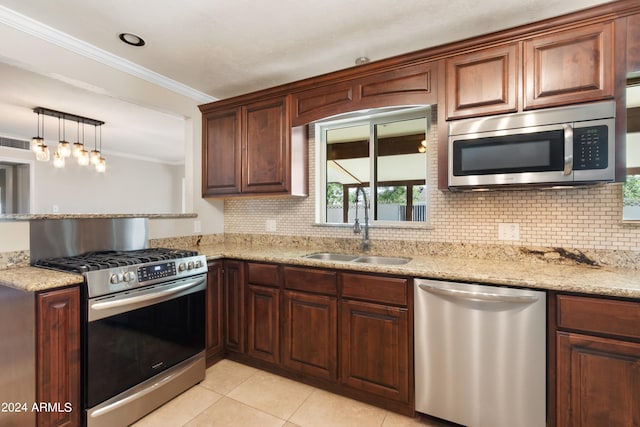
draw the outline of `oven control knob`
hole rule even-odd
[[[117,273],[115,274],[111,274],[110,279],[110,283],[113,284],[117,284],[121,282],[124,278],[122,273]]]
[[[130,282],[135,280],[136,278],[136,276],[134,272],[129,271],[129,272],[124,273],[123,277],[126,282]]]
[[[200,260],[196,260],[195,263],[195,268],[201,268],[202,266],[202,262]]]
[[[194,268],[194,264],[193,261],[189,261],[187,265],[187,269],[190,270],[191,270]]]
[[[183,262],[181,262],[178,266],[178,270],[181,272],[186,270],[186,264]]]

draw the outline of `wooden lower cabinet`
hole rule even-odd
[[[279,363],[280,359],[280,342],[279,338],[280,312],[279,304],[280,290],[276,288],[249,284],[246,289],[246,313],[247,335],[247,348],[246,352],[248,356],[275,364]]]
[[[223,327],[224,298],[223,287],[223,261],[210,261],[208,267],[206,297],[206,352],[207,366],[209,366],[223,356],[224,352]]]
[[[223,295],[224,311],[223,325],[224,345],[225,350],[233,352],[244,353],[245,349],[244,336],[245,316],[244,293],[244,262],[233,260],[224,260],[224,267]]]
[[[80,365],[80,291],[78,287],[50,291],[37,294],[36,299],[36,401],[60,406],[60,410],[52,411],[39,411],[36,416],[37,426],[50,427],[65,427],[80,426],[81,419],[80,386],[81,382]]]
[[[627,342],[572,333],[557,332],[557,374],[559,379],[557,390],[557,427],[628,427],[640,425],[640,343]]]
[[[342,300],[341,308],[341,381],[354,388],[387,398],[403,402],[409,402],[410,378],[409,370],[411,358],[408,331],[408,309],[358,301]]]
[[[555,300],[555,311],[557,326],[555,335],[556,427],[631,427],[640,426],[640,303],[636,301],[569,295],[556,295]],[[555,356],[551,352],[550,361]]]
[[[286,367],[305,374],[330,380],[337,380],[337,298],[332,296],[290,291],[284,291],[284,310],[283,363]]]

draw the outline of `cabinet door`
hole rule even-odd
[[[518,43],[486,49],[476,52],[454,56],[446,60],[446,110],[448,119],[517,111],[518,65]]]
[[[223,325],[225,350],[244,353],[244,324],[245,320],[244,301],[244,263],[240,261],[230,261],[224,261],[224,320]]]
[[[636,14],[628,17],[627,26],[627,66],[626,73],[636,73],[640,72],[640,14]]]
[[[337,377],[337,297],[289,291],[284,292],[284,331],[283,342],[284,346],[283,363],[286,367],[302,373],[335,381]]]
[[[614,88],[613,35],[613,23],[600,23],[553,34],[534,38],[524,41],[524,65],[525,109],[544,107],[597,100],[613,97]]]
[[[49,427],[54,426],[79,426],[81,418],[80,393],[80,292],[79,288],[70,288],[42,293],[37,296],[36,306],[37,316],[36,320],[37,342],[37,369],[36,402],[42,402],[61,405],[61,411],[43,411],[37,413],[37,425]],[[70,405],[71,412],[66,412],[66,405]]]
[[[351,111],[357,109],[354,105],[354,81],[331,84],[292,94],[293,125],[298,126],[326,117],[347,111]]]
[[[289,169],[291,164],[290,139],[288,104],[286,96],[253,103],[243,107],[244,130],[243,141],[243,178],[242,191],[248,193],[286,193],[289,189]]]
[[[351,387],[391,399],[403,402],[409,402],[410,372],[409,374],[410,358],[408,321],[408,309],[348,300],[342,300],[341,308],[341,380]]]
[[[224,350],[223,329],[223,263],[219,261],[208,262],[208,268],[206,298],[207,299],[206,308],[206,351],[207,365],[211,364],[221,357]]]
[[[234,109],[212,112],[203,116],[203,129],[202,192],[203,197],[220,195],[237,194],[241,192],[241,137],[240,108],[232,108]]]
[[[246,289],[247,309],[246,315],[247,329],[247,355],[259,359],[276,364],[280,362],[279,320],[280,322],[279,310],[279,289],[275,288],[248,284]]]
[[[570,333],[557,332],[557,427],[626,427],[640,425],[640,344]]]

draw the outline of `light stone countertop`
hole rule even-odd
[[[318,251],[302,248],[289,248],[281,246],[261,246],[225,243],[214,244],[189,248],[197,250],[210,260],[228,258],[314,267],[333,268],[347,270],[489,284],[502,285],[598,295],[640,299],[640,270],[605,267],[571,266],[546,263],[522,261],[500,261],[475,258],[460,258],[440,256],[415,256],[405,265],[379,265],[348,262],[336,262],[308,259],[303,256]],[[29,292],[53,289],[84,282],[82,276],[34,267],[17,267],[0,270],[0,284]]]

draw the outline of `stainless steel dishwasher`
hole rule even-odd
[[[415,405],[417,411],[469,427],[545,427],[546,421],[546,293],[539,291],[421,279],[415,279],[414,284],[415,305],[414,309],[415,359]]]

